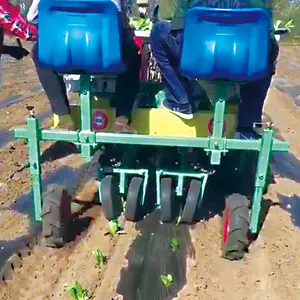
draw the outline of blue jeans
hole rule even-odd
[[[171,31],[171,22],[163,20],[156,23],[151,34],[151,45],[153,54],[161,70],[165,87],[168,106],[180,109],[181,108],[185,109],[186,105],[192,105],[192,90],[191,81],[184,77],[180,72],[180,65],[181,47],[183,36],[183,30]],[[270,74],[266,78],[241,85],[241,95],[242,101],[240,105],[239,118],[239,127],[245,129],[252,128],[253,122],[261,122],[262,111],[265,98],[271,83],[271,80],[274,72],[272,67],[278,56],[278,50],[276,49],[272,53],[270,60],[271,65]]]
[[[161,71],[165,88],[166,95],[168,106],[177,109],[184,109],[191,105],[192,88],[191,81],[183,76],[180,72],[180,51],[183,32],[181,31],[171,31],[171,23],[167,21],[159,21],[154,27],[151,34],[151,50]]]
[[[116,116],[130,117],[135,100],[139,90],[139,73],[141,61],[141,57],[138,53],[138,48],[135,44],[133,38],[133,33],[122,14],[120,14],[120,22],[122,22],[121,31],[121,42],[123,61],[126,67],[125,71],[117,76],[116,83],[116,96],[113,103],[116,107]],[[39,79],[49,100],[52,112],[58,115],[64,115],[69,113],[70,109],[64,81],[62,76],[53,71],[40,66],[37,57],[37,44],[35,44],[33,48],[33,59]]]

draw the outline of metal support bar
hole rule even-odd
[[[96,143],[103,144],[109,143],[114,144],[142,145],[157,146],[183,147],[208,148],[209,138],[191,138],[169,137],[155,136],[135,134],[126,134],[108,133],[96,132]]]
[[[273,141],[273,137],[274,133],[272,128],[266,128],[263,133],[261,147],[259,154],[256,172],[255,179],[255,188],[252,202],[252,206],[250,220],[250,232],[255,235],[258,231],[260,217],[263,192],[266,184],[267,175]]]
[[[91,80],[90,75],[81,75],[80,80],[80,106],[81,130],[80,135],[81,139],[80,143],[81,149],[81,153],[82,157],[89,161],[92,159],[93,149],[92,145],[94,141],[93,136],[94,138],[94,134],[92,131],[92,115],[90,91]]]
[[[211,147],[210,142],[210,138],[189,138],[173,137],[153,136],[137,134],[123,134],[100,132],[91,132],[90,134],[92,142],[96,144],[117,144],[138,145],[159,146],[176,147],[199,148],[209,149]],[[222,140],[225,150],[236,150],[255,151],[259,151],[261,147],[261,139],[251,139],[247,140],[239,139],[229,139],[223,136]],[[80,145],[80,132],[75,131],[53,130],[41,130],[41,140],[55,140],[72,142]],[[277,139],[273,139],[272,151],[288,152],[289,148],[289,142],[279,140]],[[14,128],[14,137],[18,139],[28,139],[28,130],[25,128]]]
[[[32,186],[34,201],[34,205],[35,221],[42,221],[42,193],[41,176],[40,153],[40,147],[39,124],[38,119],[33,116],[29,116],[27,119],[27,131],[29,132],[28,137],[28,152],[30,168],[30,174],[32,182]]]
[[[208,152],[210,152],[210,161],[212,165],[219,165],[221,160],[221,154],[226,152],[224,140],[221,138],[223,137],[225,113],[225,101],[226,97],[225,96],[227,92],[227,83],[221,83],[217,91],[217,100],[214,104],[213,109],[214,109],[213,130],[212,136],[210,138],[210,144],[208,149],[204,149]]]
[[[56,141],[75,142],[79,141],[78,140],[78,132],[76,131],[57,130],[42,130],[41,133],[41,140]]]

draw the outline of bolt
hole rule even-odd
[[[35,115],[34,106],[31,106],[27,105],[26,107],[29,112],[29,115],[33,117]]]
[[[261,180],[265,177],[262,175],[260,175],[259,178]]]

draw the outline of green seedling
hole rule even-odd
[[[293,20],[291,20],[285,24],[285,27],[289,28],[293,28],[296,26],[293,24]]]
[[[109,222],[108,227],[108,233],[113,237],[118,233],[119,229],[119,225],[118,220],[113,220]]]
[[[277,20],[274,25],[275,30],[277,30],[281,28],[281,26],[280,25],[284,22],[281,20]],[[296,27],[293,25],[293,20],[290,20],[290,21],[286,23],[283,27],[289,28],[288,29]]]
[[[141,31],[151,31],[153,24],[150,18],[133,18],[131,19],[130,20],[130,26],[134,27],[136,30]]]
[[[170,288],[173,283],[173,277],[169,274],[167,275],[161,275],[160,277],[162,282],[165,287],[166,288]]]
[[[97,250],[92,251],[92,253],[95,257],[96,261],[96,265],[100,267],[106,264],[107,260],[107,256],[102,253],[99,249],[95,249]]]
[[[83,288],[81,284],[77,281],[75,281],[75,283],[71,285],[67,284],[64,285],[64,286],[68,291],[72,298],[72,299],[77,300],[88,300],[87,290]]]
[[[177,238],[172,238],[170,242],[170,246],[172,250],[173,251],[174,251],[178,250],[180,246],[179,242]]]
[[[274,29],[277,30],[279,29],[282,22],[281,20],[277,20],[274,25]]]

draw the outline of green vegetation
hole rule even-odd
[[[175,251],[179,249],[180,245],[180,244],[177,238],[172,238],[170,242],[170,246],[173,252],[174,251]]]
[[[286,27],[293,28],[292,34],[294,37],[300,35],[300,0],[274,0],[273,4],[274,8],[274,20],[275,20],[281,21],[279,25],[284,23]],[[276,21],[275,22],[274,21],[276,27]],[[288,23],[291,22],[290,24]]]
[[[108,233],[113,237],[118,233],[119,229],[119,225],[118,220],[113,220],[109,222],[108,225]]]
[[[88,300],[87,290],[85,289],[83,289],[82,285],[77,281],[75,281],[75,283],[71,285],[67,284],[64,285],[64,286],[68,291],[72,298],[72,299],[77,300]]]
[[[130,26],[134,28],[136,29],[134,30],[145,31],[151,31],[153,25],[150,19],[151,18],[133,18],[131,19],[130,20]]]
[[[284,24],[282,20],[277,20],[276,22],[275,20],[274,26],[275,30],[282,28],[286,28],[290,29],[290,34],[286,35],[280,42],[281,45],[290,45],[299,46],[300,44],[300,36],[298,36],[294,34],[295,26],[293,22],[293,20],[291,20]],[[282,25],[283,24],[285,25]]]
[[[169,274],[167,275],[161,275],[160,277],[163,284],[166,288],[170,288],[173,283],[173,277]]]
[[[281,20],[277,20],[274,24],[274,26],[275,30],[279,30],[278,29],[283,27],[286,28],[290,29],[296,27],[293,24],[293,20],[288,21],[284,26],[279,26],[284,22]]]
[[[102,253],[99,249],[95,249],[97,250],[92,251],[92,253],[94,256],[96,260],[96,265],[100,267],[106,264],[107,260],[107,256]]]

